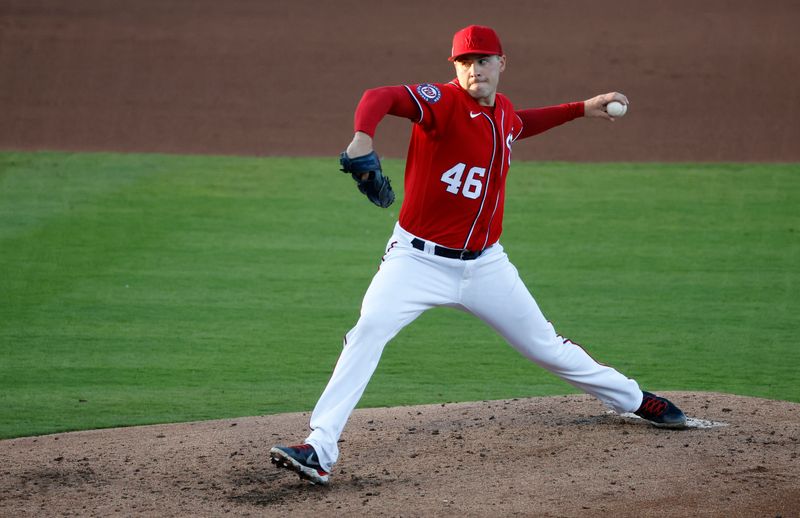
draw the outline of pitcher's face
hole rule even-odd
[[[506,62],[506,56],[490,55],[481,55],[467,54],[454,59],[454,64],[459,84],[481,105],[493,106],[499,82],[500,74],[505,70]]]

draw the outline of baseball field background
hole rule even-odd
[[[341,350],[341,337],[356,321],[362,296],[378,265],[398,209],[378,210],[362,197],[349,178],[337,172],[335,159],[240,158],[145,155],[4,152],[0,156],[1,293],[0,334],[3,345],[0,435],[9,437],[87,428],[268,414],[312,409]],[[587,164],[517,162],[510,177],[504,245],[545,312],[561,332],[585,346],[591,353],[653,389],[711,390],[799,402],[797,333],[800,245],[800,166],[786,164]],[[425,315],[388,346],[382,363],[362,402],[371,407],[568,393],[573,389],[521,357],[478,320],[444,308]],[[388,159],[385,166],[402,196],[402,162]]]
[[[579,100],[615,89],[632,99],[627,116],[614,123],[582,119],[516,144],[509,179],[503,244],[541,307],[560,332],[653,391],[678,391],[696,413],[703,403],[686,395],[707,392],[800,403],[800,12],[794,2],[681,2],[645,6],[631,0],[614,4],[614,11],[591,2],[503,2],[488,12],[477,2],[0,0],[0,459],[10,467],[0,476],[0,511],[115,511],[103,507],[103,488],[114,485],[96,473],[115,470],[116,452],[147,444],[146,432],[115,450],[115,439],[103,439],[112,467],[78,463],[84,454],[75,453],[73,471],[63,468],[70,454],[52,452],[41,443],[70,436],[61,432],[263,415],[276,419],[260,429],[272,441],[286,412],[309,412],[335,366],[344,334],[356,321],[362,296],[378,266],[401,203],[408,121],[386,119],[376,142],[399,201],[386,211],[372,206],[338,170],[337,156],[352,136],[352,111],[364,89],[384,84],[447,81],[454,75],[446,60],[453,31],[473,22],[495,26],[510,58],[500,88],[521,108]],[[483,323],[451,309],[429,311],[391,342],[359,408],[497,401],[577,393],[568,385],[519,356]],[[733,509],[756,509],[737,500],[751,488],[779,511],[788,507],[769,488],[800,503],[800,473],[790,470],[772,474],[768,458],[705,456],[703,446],[685,441],[696,459],[719,458],[722,466],[706,470],[736,487],[720,486],[720,516]],[[234,512],[284,511],[291,491],[306,491],[260,470],[245,475],[207,467],[228,496],[215,498]],[[761,450],[778,443],[783,452],[798,458],[797,404],[784,413],[789,424],[759,433],[731,428],[730,445],[754,435]],[[354,476],[340,490],[349,511],[389,505],[395,495]],[[422,472],[400,501],[416,500],[443,515],[479,507],[456,507],[417,493]],[[59,507],[59,491],[89,488],[97,498]],[[329,509],[328,494],[302,493],[309,501],[295,512]],[[159,504],[181,515],[185,482]],[[662,473],[653,475],[653,492],[637,492],[658,512]],[[608,509],[581,507],[566,512],[554,495],[552,513],[590,515]],[[745,407],[724,401],[721,415],[741,417]],[[528,512],[530,503],[512,499],[505,513]],[[51,456],[26,462],[17,445]],[[501,431],[490,440],[502,452]],[[573,476],[594,481],[596,471]],[[526,481],[544,495],[539,479]]]

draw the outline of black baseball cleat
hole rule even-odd
[[[643,392],[643,400],[639,409],[634,414],[651,422],[654,426],[663,428],[682,429],[687,427],[687,420],[684,413],[666,398],[660,397],[648,392]]]
[[[276,446],[270,449],[271,462],[278,467],[282,467],[288,469],[297,473],[301,479],[305,479],[309,481],[313,484],[326,485],[329,483],[329,473],[325,472],[320,466],[317,454],[313,447],[308,444],[291,446]]]

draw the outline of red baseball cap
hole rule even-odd
[[[453,38],[451,54],[449,61],[454,61],[457,57],[467,54],[504,55],[499,38],[494,30],[490,27],[474,25],[471,25],[456,32]]]

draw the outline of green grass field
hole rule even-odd
[[[382,210],[372,206],[338,170],[337,160],[0,152],[0,438],[79,429],[311,410],[340,352],[342,335],[355,323],[362,296],[377,267],[401,204]],[[800,165],[580,164],[517,162],[511,168],[503,243],[543,310],[561,332],[652,390],[709,390],[800,402],[798,330],[800,305]],[[425,314],[388,346],[361,406],[380,406],[562,394],[575,390],[522,358],[480,322],[453,310],[439,309]],[[387,160],[386,169],[402,197],[402,162]]]

